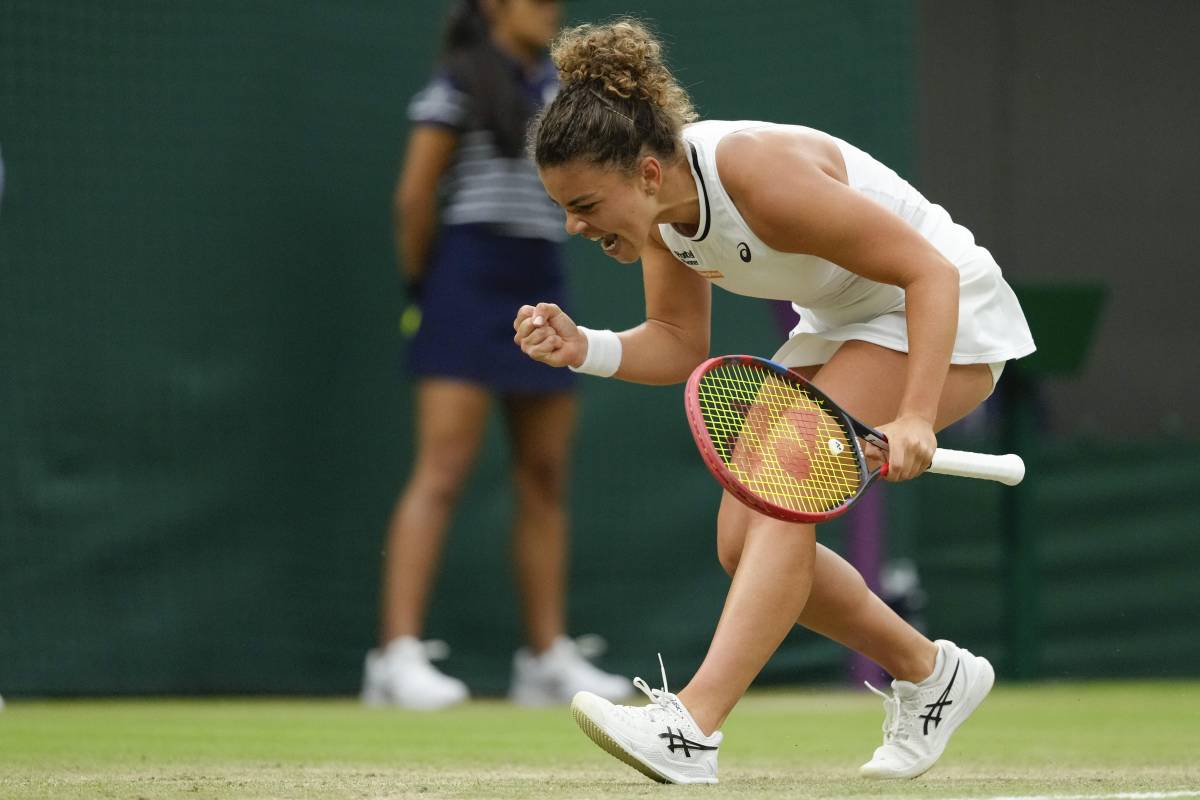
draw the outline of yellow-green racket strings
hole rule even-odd
[[[700,379],[698,397],[703,419],[720,458],[737,480],[755,495],[782,508],[805,513],[821,513],[840,506],[858,494],[862,477],[850,440],[851,435],[838,418],[830,414],[823,401],[799,386],[759,368],[728,362],[709,371]]]

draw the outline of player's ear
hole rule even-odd
[[[648,195],[655,195],[661,186],[663,175],[661,162],[652,155],[645,155],[639,160],[638,175],[640,186]]]

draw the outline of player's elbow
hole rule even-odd
[[[960,281],[960,274],[957,266],[943,256],[931,261],[924,271],[924,277],[943,285],[954,285],[956,294]]]
[[[656,354],[654,361],[654,377],[651,382],[657,385],[670,385],[686,381],[695,367],[707,358],[710,345],[710,335],[706,328],[672,320],[656,318],[647,320],[647,328],[654,332],[652,349]]]
[[[681,383],[686,381],[697,366],[707,359],[709,355],[709,343],[708,336],[687,341],[680,355],[675,361],[676,367],[670,383]]]

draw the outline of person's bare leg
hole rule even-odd
[[[513,455],[513,481],[516,493],[516,509],[512,545],[515,574],[527,642],[534,654],[544,652],[565,630],[566,580],[568,552],[568,519],[566,504],[569,464],[577,406],[574,394],[563,392],[509,398],[506,403]]]
[[[870,590],[857,570],[837,554],[823,547],[818,550],[814,589],[798,623],[862,654],[899,679],[918,682],[932,674],[938,652],[933,642],[910,626]],[[819,369],[812,380],[850,413],[871,426],[883,425],[894,418],[899,408],[899,395],[907,370],[907,355],[856,340],[844,344],[829,362]],[[934,429],[939,432],[977,407],[992,391],[991,372],[985,364],[951,365],[942,391]],[[882,385],[896,387],[895,391],[863,391],[860,382],[863,374],[869,374]]]
[[[795,622],[866,656],[897,678],[918,682],[932,672],[936,657],[936,649],[930,641],[900,617],[871,591],[857,570],[837,554],[818,543],[816,547],[811,590],[804,609]],[[757,514],[726,492],[722,500],[720,515],[726,535],[719,554],[723,566],[731,576],[739,569],[742,533]]]
[[[417,386],[415,408],[417,451],[412,473],[397,502],[390,520],[385,550],[381,604],[380,644],[384,645],[400,636],[420,637],[422,630],[429,596],[444,544],[445,533],[457,499],[477,455],[486,425],[490,396],[484,388],[473,384],[445,379],[422,379]]]
[[[718,521],[718,548],[721,562],[733,577],[724,611],[704,662],[680,696],[706,734],[720,725],[791,627],[797,622],[855,648],[900,678],[921,680],[932,672],[936,654],[935,645],[889,610],[868,588],[854,569],[828,551],[816,548],[814,527],[776,522],[740,506],[726,495]],[[870,424],[883,424],[894,417],[904,379],[907,355],[862,342],[847,342],[817,374],[813,380],[850,413]],[[990,373],[985,365],[952,366],[944,388],[936,428],[941,428],[972,410],[992,390]],[[807,562],[794,557],[801,541],[808,552]],[[795,609],[795,616],[784,626],[779,618]]]
[[[688,684],[678,695],[704,733],[709,735],[718,728],[795,623],[808,600],[815,554],[815,526],[787,523],[756,514],[745,530],[740,557],[713,640],[701,666]]]

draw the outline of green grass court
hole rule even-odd
[[[35,798],[575,798],[701,796],[705,798],[972,797],[1200,797],[1200,682],[1088,683],[999,688],[956,736],[941,763],[917,781],[878,783],[857,779],[855,770],[879,742],[883,710],[874,695],[843,690],[767,690],[750,694],[724,728],[727,738],[721,752],[721,784],[714,787],[671,787],[653,783],[596,748],[577,730],[565,708],[529,710],[490,700],[435,714],[364,709],[350,699],[300,699],[15,701],[0,716],[0,797],[9,800]]]

